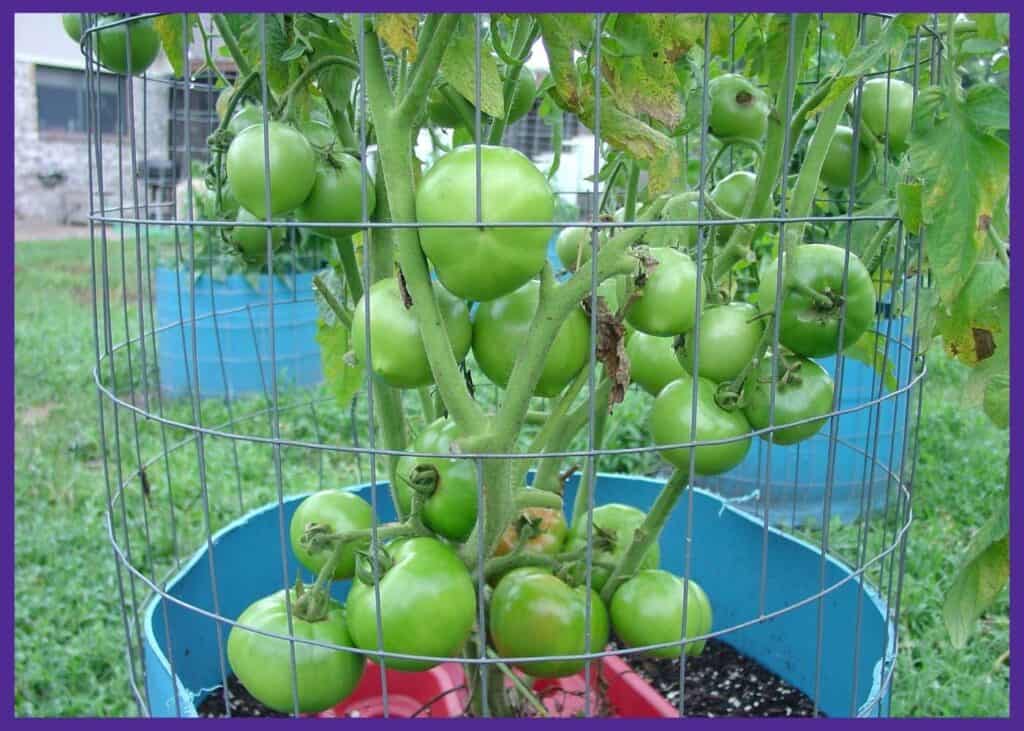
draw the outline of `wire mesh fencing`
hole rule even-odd
[[[895,659],[923,370],[915,337],[923,248],[894,211],[860,202],[860,188],[887,184],[894,174],[887,125],[875,137],[883,153],[866,176],[852,153],[843,184],[815,188],[809,203],[798,174],[816,149],[813,124],[754,146],[711,133],[712,81],[748,70],[736,41],[749,16],[686,16],[695,27],[688,129],[672,138],[692,214],[653,194],[657,164],[639,165],[602,135],[620,110],[609,96],[609,16],[596,14],[575,29],[586,121],[549,105],[559,80],[533,78],[543,91],[516,123],[485,113],[492,66],[523,73],[523,57],[541,44],[541,22],[524,15],[507,38],[492,15],[420,16],[409,26],[420,38],[420,66],[368,15],[305,19],[333,33],[334,61],[295,67],[284,86],[276,79],[277,20],[246,15],[243,33],[223,16],[154,16],[180,25],[180,56],[189,79],[144,74],[119,88],[117,102],[128,110],[114,139],[98,134],[102,78],[95,17],[81,16],[89,93],[95,364],[111,545],[120,595],[132,691],[144,715],[195,716],[202,700],[221,695],[227,716],[238,710],[228,695],[239,669],[232,664],[229,636],[260,637],[277,654],[261,655],[284,715],[320,714],[307,666],[317,647],[357,661],[353,683],[373,683],[381,715],[558,715],[536,680],[579,676],[572,713],[619,716],[609,687],[637,657],[675,654],[679,689],[707,641],[722,641],[758,660],[806,694],[816,715],[886,715]],[[579,367],[539,396],[544,359],[514,361],[520,351],[546,352],[564,331],[528,313],[518,335],[507,319],[488,357],[479,332],[501,298],[427,294],[452,285],[461,252],[441,262],[424,242],[432,229],[457,242],[476,232],[543,243],[544,259],[520,286],[537,288],[532,310],[563,301],[582,338]],[[346,135],[338,150],[357,162],[345,220],[271,213],[280,173],[275,124],[301,106],[296,88],[334,89],[317,70],[332,63],[351,91],[313,121]],[[713,383],[702,368],[742,349],[738,332],[702,340],[708,312],[740,304],[768,314],[783,312],[783,253],[794,236],[834,259],[839,278],[804,288],[827,345],[799,349],[782,314],[742,318],[756,333],[736,372]],[[504,572],[533,565],[547,567],[553,584],[599,590],[578,592],[577,644],[550,640],[548,652],[508,653],[497,646],[528,648],[531,630],[495,613]],[[401,93],[415,94],[433,40],[447,28],[466,57],[473,93],[454,98],[467,147],[457,148],[452,130],[400,126]],[[808,117],[804,102],[835,75],[837,50],[825,17],[792,15],[784,23],[781,125]],[[681,610],[672,640],[632,641],[603,585],[625,586],[645,550],[661,552],[647,568],[680,578]],[[355,494],[368,508],[365,521],[320,538],[335,547],[361,529],[358,557],[342,579],[296,555],[317,537],[293,521],[309,494]],[[939,38],[924,24],[911,33],[900,56],[880,53],[870,71],[858,71],[848,107],[851,151],[861,147],[863,88],[873,79],[917,85],[937,73]],[[525,178],[487,170],[498,143],[533,160],[557,202],[541,219],[492,217],[488,208],[521,196]],[[420,157],[430,158],[418,184],[461,148],[466,187],[442,190],[441,198],[468,198],[427,219],[392,188]],[[224,159],[243,131],[254,141],[261,212],[224,216]],[[649,321],[689,312],[690,323],[670,334],[640,323],[638,301],[651,292],[666,249],[686,259],[693,275],[685,298],[674,291]],[[425,540],[459,565],[449,600],[404,608],[404,596],[428,595],[414,574],[395,571]],[[790,163],[766,181],[770,213],[744,217],[715,194],[729,179],[763,167],[772,150]],[[614,368],[645,335],[675,364],[662,388],[615,378]],[[739,266],[718,277],[718,258],[737,230],[760,231],[762,272],[772,271],[774,288]],[[462,532],[431,516],[425,502],[456,472],[472,509]],[[322,590],[347,607],[350,632],[332,636],[309,630],[310,595]],[[548,557],[523,548],[544,531],[519,508],[561,512],[566,543]],[[429,379],[396,385],[419,353],[402,349],[397,367],[385,347],[401,326],[419,332]],[[451,667],[450,684],[409,710],[400,670],[436,673]],[[257,118],[234,132],[217,111],[225,87],[249,98]],[[704,428],[738,408],[763,390],[763,426]],[[826,386],[820,411],[793,414],[788,396],[816,379]],[[457,283],[468,291],[519,266],[496,255]],[[194,62],[241,43],[255,50],[227,73]],[[242,613],[267,596],[281,602],[277,625],[245,623]],[[416,438],[446,416],[459,425],[457,445]],[[867,48],[877,15],[854,16],[850,50]],[[435,303],[440,330],[406,322],[422,301]],[[640,515],[623,540],[609,514]],[[629,273],[600,253],[617,247],[631,255]],[[573,258],[555,247],[572,230],[582,230]],[[402,498],[402,486],[426,475],[428,490]],[[508,372],[483,367],[494,352],[508,354]],[[678,692],[666,712],[686,714],[687,693]],[[689,619],[700,603],[709,605],[706,627]],[[871,303],[866,318],[850,323],[858,299]],[[120,18],[104,31],[152,19],[149,15]],[[166,90],[167,105],[152,105],[154,87]],[[668,437],[647,423],[661,412]],[[125,65],[132,65],[132,34],[126,33]],[[455,318],[469,329],[460,348]],[[619,575],[632,546],[630,576]],[[392,300],[371,294],[390,285]],[[454,81],[459,72],[434,58]]]

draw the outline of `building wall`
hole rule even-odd
[[[42,219],[57,223],[86,222],[89,211],[89,143],[87,134],[39,130],[35,72],[39,66],[84,70],[84,61],[80,49],[63,31],[59,14],[15,14],[15,214],[18,219]],[[149,158],[167,158],[167,134],[168,86],[160,80],[169,77],[169,66],[162,55],[150,69],[149,80],[135,79],[132,86],[132,109],[124,135],[105,135],[101,141],[102,172],[105,206],[125,207],[127,215],[134,208],[131,134],[135,135],[136,164],[141,167],[143,156],[143,128],[146,133],[146,152]],[[93,190],[97,209],[99,205],[99,169],[94,169]],[[144,201],[145,189],[140,180],[139,202]],[[55,182],[55,174],[62,176],[62,180]],[[123,182],[124,196],[119,190]]]

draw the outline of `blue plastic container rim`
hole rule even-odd
[[[895,629],[884,600],[869,583],[859,582],[860,589],[886,623],[886,647],[881,659],[875,663],[872,673],[873,682],[864,702],[858,707],[857,716],[865,716],[881,706],[892,686],[886,684],[886,677],[895,659],[896,651]],[[204,697],[202,692],[214,689],[202,689],[196,694],[191,693],[172,672],[170,664],[154,633],[155,614],[164,598],[158,595],[151,599],[145,611],[144,631],[148,647],[172,682],[180,702],[183,717],[197,717],[195,706],[197,699]],[[244,526],[258,515],[279,509],[279,503],[275,501],[249,512],[226,525],[211,537],[210,545],[216,545],[221,537]],[[165,593],[171,594],[178,583],[195,568],[200,561],[205,559],[208,548],[204,545],[198,549],[164,586]],[[690,488],[706,499],[722,504],[720,510],[732,513],[735,517],[760,526],[761,522],[754,516],[735,507],[712,492],[696,487]],[[778,537],[820,555],[819,547],[770,525],[767,530]],[[663,485],[664,480],[610,473],[597,473],[597,479],[632,480]],[[848,566],[830,555],[825,558],[831,566],[849,575],[850,571]],[[358,492],[374,488],[370,482],[340,488],[347,491]],[[311,492],[284,497],[283,504],[298,502],[306,498]],[[386,490],[389,486],[386,481],[378,481],[377,488]]]

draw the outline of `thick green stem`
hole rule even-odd
[[[455,358],[445,323],[441,315],[427,265],[420,248],[417,231],[412,228],[399,228],[393,233],[397,246],[397,254],[409,293],[414,303],[412,310],[417,320],[435,382],[449,411],[463,430],[469,433],[485,433],[487,428],[486,416],[470,395]],[[368,96],[378,138],[378,150],[392,221],[399,223],[412,223],[416,221],[415,208],[414,175],[409,141],[411,133],[409,126],[400,119],[393,109],[378,38],[372,33],[367,33],[364,63]],[[448,35],[441,20],[435,38],[439,41]],[[428,66],[422,64],[416,72],[421,74]]]
[[[359,144],[351,123],[344,109],[339,109],[329,100],[327,100],[328,109],[337,135],[344,148],[357,152],[359,149]]]
[[[495,439],[500,448],[512,447],[528,408],[531,396],[542,371],[545,359],[558,331],[565,320],[589,292],[592,283],[591,268],[587,267],[578,271],[567,281],[551,288],[547,297],[542,284],[540,301],[530,328],[530,333],[513,366],[502,407],[497,416],[495,427]],[[597,284],[614,275],[633,271],[636,261],[625,253],[627,248],[641,238],[647,229],[638,225],[619,232],[602,246],[597,255]],[[667,202],[663,198],[649,204],[636,219],[642,221],[655,220]]]
[[[573,402],[586,383],[589,376],[588,372],[584,369],[580,373],[563,393],[558,402],[549,414],[545,416],[542,428],[531,442],[527,450],[530,453],[535,453],[543,449],[554,434],[558,433]],[[522,460],[516,469],[517,473],[524,474],[528,468],[528,460]],[[553,490],[549,482],[541,483],[535,481],[534,486],[542,490]]]
[[[589,420],[589,403],[583,403],[560,423],[559,428],[551,435],[545,452],[556,452],[565,451],[574,438],[586,425]],[[533,484],[557,484],[560,490],[561,486],[558,479],[561,460],[556,457],[541,459]],[[612,384],[610,379],[604,376],[594,392],[597,403],[606,403],[609,395]]]
[[[536,566],[557,569],[566,564],[586,560],[586,547],[569,552],[564,552],[554,555],[550,555],[539,553],[520,547],[520,550],[501,556],[487,559],[484,568],[485,579],[490,580],[503,575],[514,569],[529,566]],[[597,561],[592,561],[592,565],[611,570],[615,568],[614,564]]]
[[[590,495],[592,494],[597,470],[596,458],[591,458],[588,462],[593,461],[589,469],[585,469],[574,500],[573,517],[573,526],[577,525],[585,518],[590,502]],[[594,434],[593,450],[598,450],[602,448],[604,433],[607,422],[608,410],[601,405],[603,401],[597,402],[600,407],[595,410],[593,430]],[[607,382],[610,388],[610,381]]]
[[[251,69],[226,19],[222,13],[213,13],[212,18],[217,28],[221,38],[228,50],[237,67],[239,76],[245,76],[249,74]]]
[[[564,506],[561,496],[553,492],[530,488],[524,488],[515,491],[515,505],[517,510],[521,510],[527,508],[545,508],[560,509]]]
[[[351,236],[347,235],[334,236],[335,245],[353,304],[358,302],[363,294],[362,282],[356,259]]]
[[[436,25],[426,40],[425,47],[418,48],[416,65],[408,81],[407,88],[397,107],[396,116],[400,126],[411,126],[413,120],[423,109],[429,89],[433,83],[447,47],[458,21],[458,14],[445,14],[436,21]],[[377,43],[376,36],[368,33],[367,43]]]
[[[309,65],[295,80],[288,88],[279,102],[278,115],[284,112],[291,103],[293,96],[308,83],[308,81],[325,68],[334,65],[340,65],[345,66],[357,72],[359,71],[359,65],[351,59],[341,56],[336,55],[324,57]]]
[[[677,468],[659,494],[654,504],[648,512],[641,526],[635,531],[631,545],[610,575],[601,592],[601,598],[608,603],[620,585],[637,571],[649,548],[657,541],[668,518],[687,486],[687,471]]]
[[[832,100],[819,115],[817,126],[811,138],[795,184],[788,209],[788,215],[794,218],[806,217],[810,214],[818,187],[822,167],[835,133],[835,129],[843,115],[853,86]],[[794,223],[787,226],[784,251],[801,242],[806,227],[806,223]],[[852,159],[858,159],[855,154]]]
[[[494,665],[499,672],[510,680],[514,689],[532,706],[539,716],[544,717],[549,716],[548,710],[538,698],[531,688],[528,687],[521,677],[504,663],[499,662]],[[496,659],[500,657],[494,650],[488,648],[487,653],[489,657]],[[492,707],[492,714],[494,710]]]
[[[350,329],[352,325],[352,315],[337,299],[323,280],[320,274],[316,274],[313,278],[313,284],[343,326]]]
[[[784,118],[786,111],[791,108],[796,88],[797,72],[802,61],[810,21],[813,16],[809,14],[797,14],[794,20],[795,40],[792,57],[798,67],[794,69],[787,68],[778,77],[780,86],[775,91],[774,110],[770,118],[763,158],[757,173],[754,191],[741,214],[741,218],[762,217],[770,210],[772,192],[779,180],[781,171],[788,165],[788,159],[784,159],[787,138],[790,132],[790,126]],[[735,263],[745,256],[759,226],[736,226],[725,245],[718,250],[713,271],[713,281],[718,282],[725,276]],[[793,145],[789,145],[789,153],[792,154]],[[792,75],[793,84],[788,83]]]
[[[426,423],[431,423],[437,418],[434,409],[434,404],[428,387],[422,387],[417,389],[423,412]]]

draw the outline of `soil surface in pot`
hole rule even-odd
[[[737,652],[732,646],[712,638],[706,644],[700,656],[687,658],[685,670],[684,715],[689,717],[814,717],[814,701],[801,691],[790,685],[755,661]],[[674,706],[679,703],[680,659],[651,659],[628,655],[621,658]]]
[[[790,685],[753,660],[739,653],[728,644],[712,639],[706,645],[700,657],[687,657],[685,680],[684,715],[688,717],[809,717],[813,715],[813,702],[806,694]],[[624,655],[623,660],[674,705],[679,702],[679,659],[649,659]],[[231,717],[282,717],[287,715],[269,709],[251,696],[232,673],[228,679],[228,696]],[[227,717],[223,691],[219,687],[205,696],[197,708],[199,717],[214,718]],[[594,715],[608,715],[607,709],[594,708]]]

